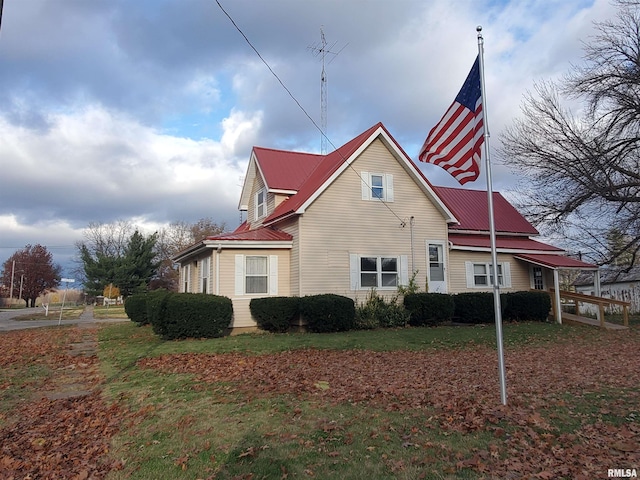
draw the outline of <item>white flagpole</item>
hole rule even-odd
[[[485,89],[483,47],[482,27],[478,26],[476,29],[478,33],[477,37],[478,39],[480,78],[483,115],[484,137],[484,149],[486,164],[486,171],[489,219],[492,264],[494,304],[499,373],[501,400],[503,405],[507,405],[506,381],[502,332],[502,321],[499,282],[497,268],[498,265],[497,260],[496,239],[493,200],[491,167],[489,141],[490,134],[487,119],[487,104],[485,94]]]

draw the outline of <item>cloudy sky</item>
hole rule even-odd
[[[320,134],[246,42],[215,0],[4,0],[0,43],[0,263],[26,244],[45,244],[65,269],[87,224],[128,219],[150,231],[173,221],[210,217],[234,229],[240,218],[237,208],[241,184],[252,146],[320,152]],[[613,17],[614,9],[607,0],[218,0],[224,8],[316,123],[320,124],[320,60],[310,47],[319,46],[321,27],[334,54],[327,57],[328,99],[328,138],[337,147],[381,120],[414,161],[427,133],[453,101],[477,54],[476,25],[483,25],[488,110],[492,149],[498,146],[500,131],[518,116],[523,96],[535,81],[558,78],[582,58],[582,43],[594,35],[593,21]],[[494,162],[494,189],[505,192],[517,190],[517,175]],[[458,185],[440,168],[423,164],[422,169],[434,185]],[[485,189],[485,176],[466,188]]]

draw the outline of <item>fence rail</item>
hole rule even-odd
[[[629,324],[629,312],[630,302],[627,302],[615,299],[595,296],[560,290],[560,299],[573,300],[576,309],[575,314],[580,317],[580,303],[587,303],[595,305],[598,307],[600,326],[601,328],[605,328],[604,311],[606,305],[617,305],[622,307],[623,313],[623,323],[626,328]],[[555,311],[556,307],[552,301],[552,307],[554,318],[557,318],[558,312]],[[551,288],[550,294],[554,294],[555,290]]]

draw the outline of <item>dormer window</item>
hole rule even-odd
[[[266,200],[265,202],[266,195],[265,188],[256,193],[255,200],[255,216],[256,220],[261,218],[266,215]]]

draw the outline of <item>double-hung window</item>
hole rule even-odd
[[[210,270],[210,257],[206,257],[200,261],[200,266],[199,270],[201,287],[201,293],[208,293],[209,280]]]
[[[391,174],[366,172],[361,172],[362,192],[362,199],[366,200],[392,202],[394,201],[393,175]]]
[[[467,283],[467,288],[488,288],[492,287],[494,282],[492,265],[490,263],[470,262],[465,262],[466,269]],[[510,270],[510,266],[509,262],[504,262],[497,265],[498,285],[501,287],[511,287]]]
[[[278,291],[278,255],[245,255],[239,254],[235,256],[235,295],[277,295]]]
[[[255,198],[255,216],[256,220],[261,218],[266,215],[266,193],[265,189],[262,189],[256,193]]]
[[[403,255],[399,256],[374,256],[351,254],[351,288],[354,290],[364,290],[373,288],[380,289],[396,289],[399,284],[406,284],[407,278],[407,257]]]
[[[248,294],[267,293],[268,277],[267,256],[246,256],[245,259],[246,264],[245,271],[245,292]]]

